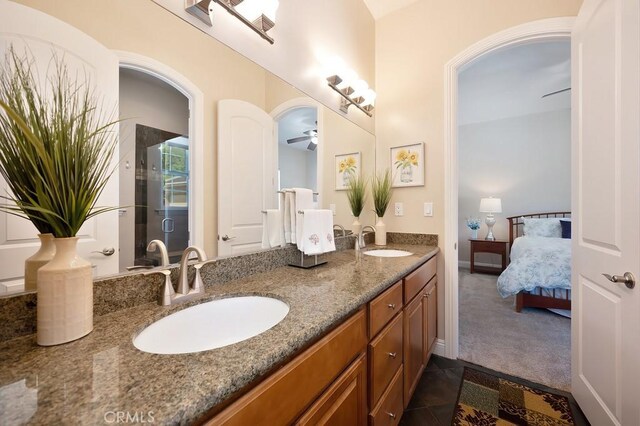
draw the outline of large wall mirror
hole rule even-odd
[[[110,229],[109,235],[118,235],[115,253],[110,256],[110,268],[96,268],[96,277],[125,273],[138,267],[155,267],[162,261],[157,252],[147,249],[150,241],[158,239],[166,244],[171,262],[176,262],[187,245],[197,243],[206,247],[209,257],[235,254],[262,250],[253,236],[241,244],[243,228],[260,228],[263,209],[278,207],[278,189],[304,186],[313,190],[317,207],[335,210],[334,222],[349,229],[354,219],[350,214],[346,193],[336,181],[336,169],[340,156],[357,152],[361,174],[370,178],[375,168],[375,136],[214,39],[208,37],[202,50],[211,50],[219,73],[227,73],[203,88],[205,112],[213,111],[213,116],[194,110],[196,106],[181,87],[144,70],[121,65],[118,71],[119,113],[124,120],[120,125],[120,150],[117,183],[111,191],[118,191],[117,230]],[[24,292],[22,276],[24,260],[38,249],[37,231],[27,222],[21,223],[18,236],[14,220],[0,214],[0,246],[4,264],[16,266],[0,271],[0,296]],[[81,255],[96,264],[106,258],[113,243],[103,244],[88,233],[92,241],[91,249]],[[222,112],[226,101],[242,105],[243,110],[235,113],[230,133],[225,133]],[[213,127],[213,137],[193,138],[192,131],[197,127],[195,111],[202,115],[205,132]],[[257,139],[250,133],[260,130],[252,126],[260,120],[272,129]],[[371,206],[367,206],[361,219],[372,225],[375,217]],[[171,14],[180,25],[190,25]],[[219,236],[229,235],[228,245]],[[244,132],[244,140],[239,136],[238,129]]]

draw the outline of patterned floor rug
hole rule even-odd
[[[569,401],[566,397],[538,390],[482,372],[469,368],[465,368],[464,374],[452,423],[454,425],[526,425],[543,425],[548,426],[563,425],[575,425]]]

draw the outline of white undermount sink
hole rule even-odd
[[[134,346],[144,352],[159,354],[183,354],[199,352],[227,346],[256,336],[270,329],[283,320],[289,312],[289,306],[282,301],[272,298],[256,296],[244,296],[215,300],[190,307],[163,318],[150,325],[133,339]]]
[[[364,251],[365,255],[377,257],[403,257],[412,255],[413,253],[406,251],[402,250],[384,249],[376,249],[374,250]]]

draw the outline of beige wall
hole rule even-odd
[[[576,16],[581,0],[421,0],[376,22],[376,87],[378,94],[376,110],[377,166],[382,169],[388,165],[389,147],[422,141],[426,143],[426,186],[395,190],[392,202],[400,201],[404,203],[404,217],[394,217],[390,211],[385,217],[388,231],[421,232],[438,234],[442,245],[444,229],[444,168],[443,164],[444,68],[446,63],[470,45],[496,32],[527,22],[556,16]],[[440,296],[438,333],[441,338],[444,333],[444,298]],[[434,201],[434,216],[428,219],[422,215],[422,204],[426,201]],[[445,295],[442,287],[444,266],[442,255],[439,267],[439,295]]]

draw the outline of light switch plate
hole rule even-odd
[[[425,202],[424,205],[424,216],[427,217],[432,217],[433,215],[433,203],[431,202]]]
[[[329,206],[331,211],[332,211],[333,216],[336,216],[336,204],[330,204]]]
[[[395,205],[395,216],[403,216],[403,203],[399,202],[396,202]]]

